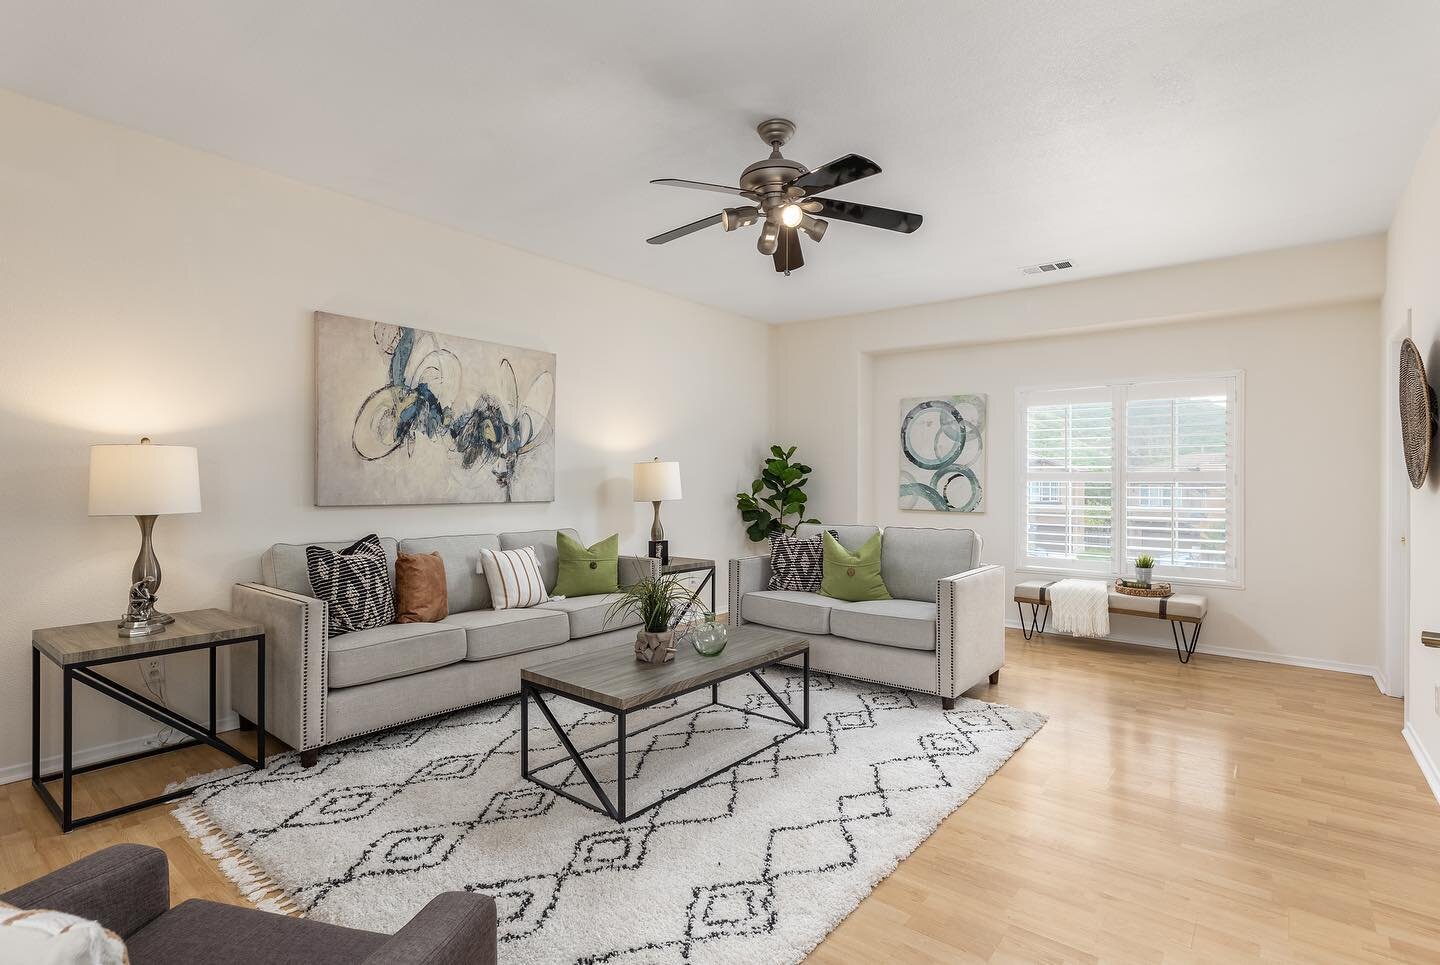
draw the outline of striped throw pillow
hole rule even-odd
[[[516,550],[495,551],[484,548],[479,549],[479,568],[487,582],[495,610],[532,607],[544,602],[548,599],[536,552],[533,546],[526,546]]]

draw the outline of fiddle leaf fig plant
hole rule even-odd
[[[808,465],[793,460],[797,447],[783,448],[773,444],[758,477],[752,482],[750,492],[736,493],[737,507],[750,541],[761,542],[773,535],[786,532],[794,533],[802,523],[819,523],[818,519],[804,517],[807,498],[804,488],[812,471]]]

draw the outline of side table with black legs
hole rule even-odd
[[[73,775],[136,760],[175,749],[204,744],[223,752],[243,764],[262,770],[265,765],[265,628],[221,609],[207,609],[174,613],[174,622],[157,634],[130,638],[118,637],[115,620],[35,630],[32,636],[32,785],[65,832],[106,819],[185,796],[190,789],[183,789],[78,818],[73,815]],[[188,736],[189,740],[79,767],[73,766],[73,684],[78,682]],[[146,696],[140,694],[95,671],[99,666],[204,649],[209,651],[209,724],[196,722]],[[256,645],[257,708],[255,757],[249,757],[217,736],[216,681],[218,647],[249,643]],[[55,663],[62,672],[62,765],[59,773],[41,774],[41,656]],[[57,802],[45,782],[62,780],[61,800]]]
[[[710,600],[709,612],[714,614],[716,606],[716,593],[715,584],[716,564],[714,560],[707,559],[671,556],[668,563],[662,563],[660,569],[661,575],[676,575],[702,572],[706,574],[691,593],[691,600],[696,602],[708,584]]]

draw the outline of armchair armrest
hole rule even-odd
[[[1001,668],[1004,662],[1004,616],[1006,581],[1004,567],[988,563],[937,581],[937,648],[940,696],[954,698]]]
[[[762,591],[768,588],[771,573],[770,558],[768,554],[729,560],[728,623],[733,626],[743,625],[742,606],[743,597],[746,593]]]
[[[646,578],[654,579],[660,577],[660,560],[646,556],[631,556],[621,555],[618,559],[618,582],[621,587],[630,586]]]
[[[492,897],[468,892],[446,892],[435,897],[381,947],[365,959],[363,965],[497,965],[496,905]]]
[[[120,844],[103,849],[0,896],[0,900],[24,909],[46,909],[63,912],[96,921],[125,939],[169,909],[168,865],[165,853],[157,848],[135,844]]]
[[[324,746],[325,706],[328,689],[327,669],[328,611],[325,601],[258,583],[241,583],[233,585],[231,608],[235,612],[264,626],[266,634],[266,730],[300,752]],[[237,712],[253,721],[256,715],[255,660],[254,647],[238,647],[232,652],[230,678],[231,703]]]

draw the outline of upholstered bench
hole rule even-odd
[[[1167,598],[1140,597],[1123,594],[1112,588],[1109,593],[1109,613],[1166,620],[1170,623],[1178,657],[1181,663],[1188,663],[1195,650],[1203,621],[1207,611],[1207,599],[1199,594],[1175,594]],[[1014,598],[1020,615],[1022,632],[1027,641],[1036,633],[1044,633],[1050,606],[1049,588],[1059,581],[1029,581],[1016,584]],[[1027,604],[1031,608],[1027,626],[1025,608]]]

